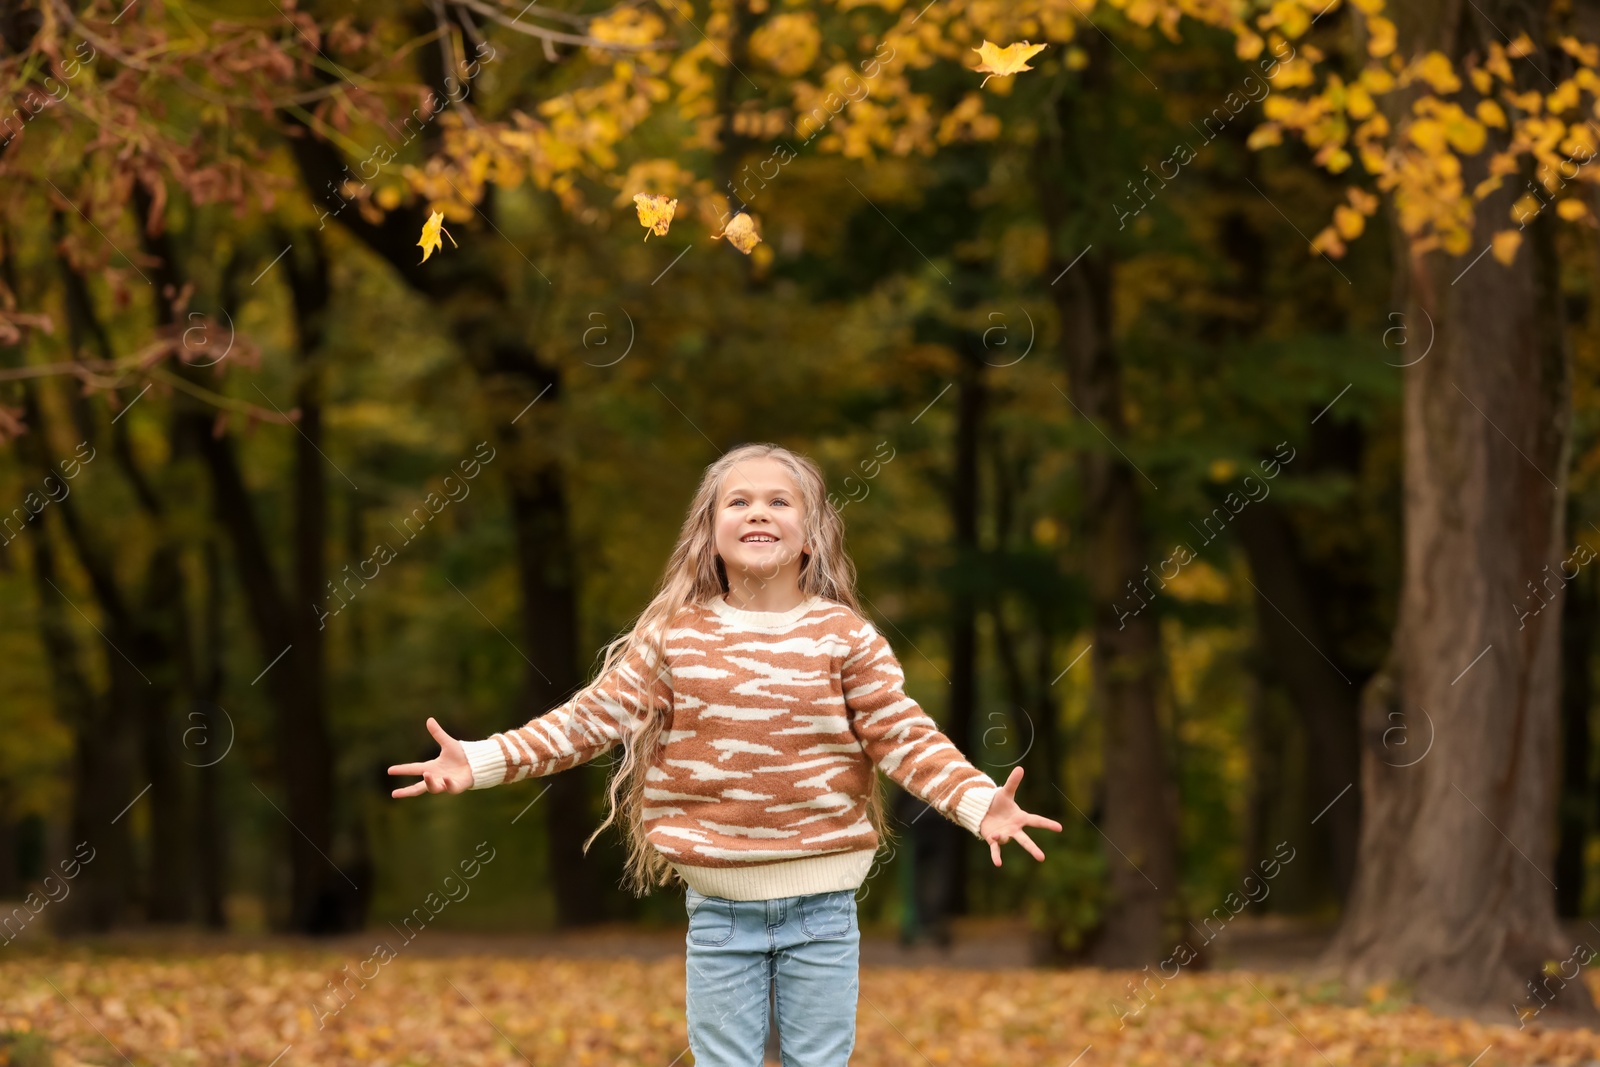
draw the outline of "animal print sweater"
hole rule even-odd
[[[667,630],[665,667],[650,686],[643,684],[647,667],[635,652],[594,689],[516,729],[464,744],[476,789],[558,772],[602,755],[657,710],[670,716],[647,774],[643,815],[648,841],[668,859],[687,885],[707,895],[736,900],[761,900],[859,888],[880,842],[865,808],[875,768],[976,836],[997,784],[969,762],[903,688],[904,673],[888,643],[869,621],[840,603],[814,596],[787,612],[758,612],[733,608],[722,597],[684,609]]]

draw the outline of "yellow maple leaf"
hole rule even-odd
[[[453,246],[459,247],[453,238],[443,226],[443,212],[433,211],[424,225],[418,244],[424,251],[422,262],[426,262],[433,250],[442,248],[441,232],[446,236],[450,236]]]
[[[637,211],[640,224],[647,229],[645,240],[653,233],[659,236],[666,236],[678,201],[663,195],[652,195],[638,192],[633,198]]]
[[[713,239],[727,238],[730,244],[746,255],[750,254],[755,247],[762,239],[756,231],[753,219],[747,214],[741,212],[729,220],[722,234],[713,235]]]
[[[988,72],[980,87],[991,77],[998,75],[1009,75],[1033,69],[1026,61],[1047,46],[1043,44],[1034,45],[1026,41],[1018,42],[1002,48],[985,39],[980,47],[972,49],[980,53],[981,63],[973,69],[978,72]]]
[[[1492,239],[1492,253],[1496,259],[1504,265],[1510,265],[1514,259],[1521,242],[1521,232],[1514,230],[1504,230],[1496,233]]]

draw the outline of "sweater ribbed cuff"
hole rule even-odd
[[[955,815],[956,821],[981,839],[980,828],[998,787],[991,784],[980,784],[969,787],[957,805]]]
[[[470,788],[475,789],[487,788],[502,784],[505,780],[507,768],[504,753],[498,740],[491,739],[460,742],[472,772],[473,781]]]

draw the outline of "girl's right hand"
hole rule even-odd
[[[432,716],[426,720],[427,729],[440,744],[440,755],[426,762],[395,765],[388,768],[389,775],[422,775],[422,781],[394,789],[391,794],[395,798],[414,796],[424,793],[461,793],[473,785],[473,774],[460,742],[449,735]]]

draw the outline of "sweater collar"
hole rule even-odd
[[[798,621],[821,603],[821,597],[813,595],[794,608],[783,612],[755,611],[733,608],[720,594],[709,601],[709,608],[721,618],[748,626],[766,629],[787,627]]]

